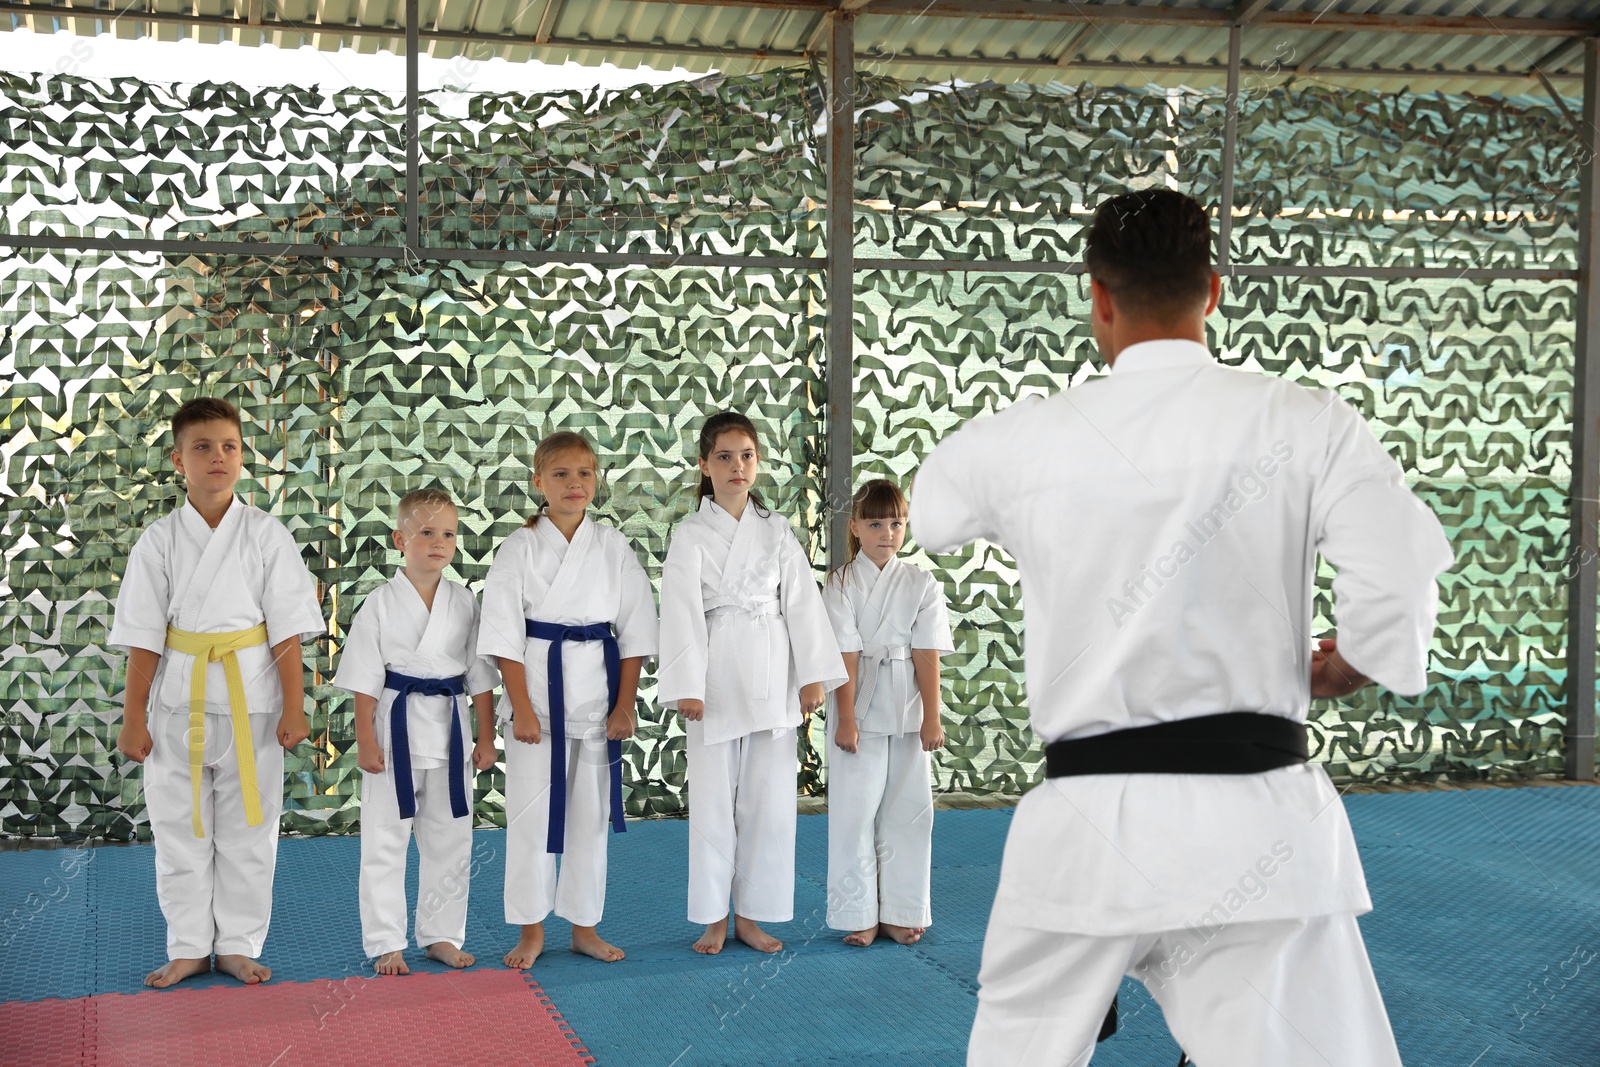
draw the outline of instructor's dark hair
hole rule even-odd
[[[1085,263],[1091,279],[1098,281],[1110,292],[1119,310],[1165,322],[1191,312],[1196,304],[1204,305],[1209,298],[1212,270],[1210,218],[1200,204],[1190,197],[1169,189],[1150,189],[1117,196],[1099,205],[1085,242]]]

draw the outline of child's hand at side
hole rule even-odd
[[[473,747],[472,761],[476,770],[483,772],[493,769],[497,761],[498,754],[492,736],[479,738]]]
[[[678,708],[684,715],[686,719],[693,721],[699,721],[703,718],[704,710],[704,700],[692,699],[681,699],[677,702]]]
[[[122,725],[117,738],[116,747],[126,758],[141,764],[149,755],[154,745],[150,732],[144,723],[129,722]]]
[[[612,740],[624,740],[634,735],[636,728],[635,714],[633,707],[619,704],[610,714],[607,724],[607,739]]]
[[[857,752],[859,737],[858,727],[854,722],[841,719],[836,728],[834,743],[842,750],[853,754]]]
[[[358,737],[358,767],[365,772],[376,774],[384,772],[386,766],[381,745],[374,740],[368,740]]]
[[[291,750],[310,736],[310,729],[308,721],[303,711],[298,708],[285,708],[280,719],[277,732],[277,738],[281,746],[286,750]]]
[[[931,752],[944,746],[945,736],[940,720],[935,719],[930,722],[925,720],[920,730],[920,738],[924,752]]]
[[[536,714],[530,708],[518,708],[514,710],[512,719],[514,739],[520,742],[534,744],[540,743],[542,736],[540,724]]]

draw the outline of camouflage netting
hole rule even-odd
[[[608,481],[597,511],[628,534],[656,578],[671,528],[693,505],[692,442],[702,416],[728,406],[749,412],[765,433],[767,492],[824,561],[825,273],[792,265],[611,267],[419,260],[393,259],[27,251],[0,257],[5,596],[0,608],[0,815],[5,833],[130,838],[145,829],[139,783],[113,755],[123,662],[103,645],[123,560],[141,528],[181,500],[165,424],[180,399],[199,390],[231,398],[246,411],[247,475],[240,494],[286,521],[317,577],[334,634],[310,647],[314,741],[291,757],[284,830],[317,834],[355,828],[358,792],[350,701],[327,685],[343,625],[398,559],[385,541],[392,504],[406,489],[441,482],[463,503],[457,577],[477,587],[499,542],[532,508],[527,469],[535,441],[554,428],[581,429],[597,441]],[[1230,282],[1215,344],[1224,360],[1337,388],[1375,422],[1421,494],[1442,516],[1460,559],[1445,581],[1429,690],[1413,700],[1374,690],[1314,707],[1318,756],[1340,780],[1539,775],[1560,769],[1573,303],[1572,283],[1241,277]],[[805,70],[622,91],[519,95],[426,94],[422,115],[425,242],[454,249],[822,256],[821,94]],[[0,75],[0,201],[10,233],[399,245],[404,152],[398,101],[379,93],[196,87]],[[1576,141],[1557,110],[1524,103],[1288,89],[1248,94],[1242,106],[1233,256],[1243,264],[1572,267],[1575,257]],[[1077,261],[1088,204],[1158,182],[1216,202],[1224,108],[1216,95],[1100,88],[916,85],[863,76],[857,124],[857,255]],[[905,476],[952,425],[1093,372],[1082,279],[1061,274],[861,271],[857,281],[857,469]],[[960,647],[945,671],[950,747],[937,758],[941,789],[1015,793],[1038,780],[1042,756],[1027,732],[1016,572],[1003,554],[983,546],[925,561],[945,575]],[[626,747],[629,814],[680,812],[684,771],[681,725],[659,712],[647,676],[638,741]],[[500,773],[479,776],[479,818],[501,819]],[[822,789],[817,728],[803,743],[802,789]],[[1318,626],[1332,629],[1327,572],[1319,577]]]

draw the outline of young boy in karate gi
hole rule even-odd
[[[147,975],[145,985],[164,988],[213,966],[249,985],[268,980],[271,970],[257,961],[269,929],[285,752],[308,737],[301,644],[325,631],[316,585],[292,536],[277,519],[238,500],[232,492],[241,474],[243,451],[240,413],[226,401],[199,397],[183,404],[174,416],[172,462],[186,482],[186,503],[145,530],[131,552],[119,592],[109,644],[130,654],[118,751],[144,766],[144,790],[156,853],[156,891],[167,925],[168,963]]]
[[[1046,780],[1022,799],[1013,818],[985,943],[969,1065],[1084,1064],[1123,975],[1143,981],[1197,1067],[1396,1067],[1400,1060],[1355,917],[1372,908],[1346,812],[1321,765],[1309,764],[1304,724],[1311,698],[1346,695],[1373,679],[1404,695],[1424,690],[1441,573],[1453,558],[1437,518],[1408,490],[1401,470],[1353,407],[1334,393],[1219,364],[1207,346],[1205,320],[1220,298],[1206,210],[1183,194],[1157,189],[1115,197],[1099,207],[1086,241],[1094,333],[1110,373],[1050,396],[1019,401],[944,438],[915,475],[910,518],[925,549],[941,553],[982,537],[1016,557],[1026,609],[1026,670],[1031,726],[1046,744]],[[1340,633],[1311,647],[1313,574],[1319,552],[1339,571],[1332,584]]]
[[[493,665],[476,655],[479,609],[472,592],[442,576],[457,550],[458,512],[448,494],[439,488],[408,492],[399,502],[393,539],[405,562],[398,576],[369,594],[351,622],[333,684],[354,694],[358,763],[362,770],[360,906],[364,950],[379,974],[406,974],[405,883],[409,839],[415,833],[419,854],[418,902],[414,925],[415,939],[429,957],[456,968],[471,966],[475,958],[464,951],[472,832],[473,774],[467,769],[465,699],[469,694],[476,713],[477,741],[471,752],[471,766],[485,772],[496,764],[491,693],[497,680]]]

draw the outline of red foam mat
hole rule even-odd
[[[184,989],[0,1004],[0,1064],[52,1067],[175,1067],[182,1065],[261,1067],[394,1065],[410,1063],[574,1067],[594,1062],[539,987],[514,971],[485,969],[458,973],[354,978],[233,988]]]

